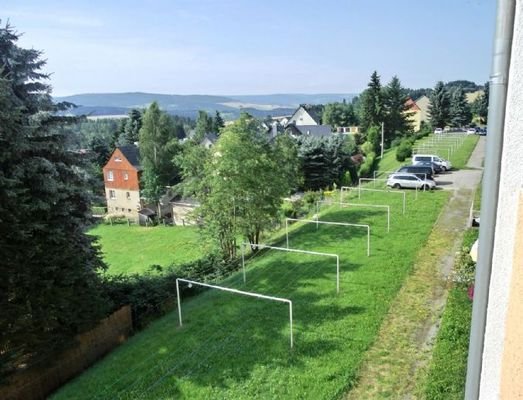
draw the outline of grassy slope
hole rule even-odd
[[[184,328],[177,328],[177,313],[171,313],[137,335],[55,395],[54,399],[79,398],[162,398],[230,398],[241,399],[264,398],[330,398],[338,396],[353,385],[363,355],[375,339],[382,321],[411,268],[416,254],[425,241],[447,195],[443,192],[421,193],[417,201],[411,191],[408,196],[407,215],[401,215],[400,197],[377,193],[372,195],[374,202],[394,206],[390,233],[386,234],[384,213],[376,210],[324,208],[322,220],[368,223],[372,225],[372,257],[365,257],[365,237],[360,230],[328,226],[319,227],[305,225],[294,230],[290,239],[291,247],[338,253],[341,260],[341,294],[335,295],[335,268],[332,259],[289,254],[274,251],[258,256],[249,262],[247,286],[243,287],[239,273],[230,278],[224,285],[292,299],[294,305],[295,347],[291,352],[288,347],[288,310],[285,305],[236,296],[216,291],[210,291],[183,302]]]
[[[472,303],[468,297],[467,290],[463,288],[454,287],[449,291],[449,295],[434,349],[425,386],[425,397],[432,400],[463,399],[465,386],[469,339],[472,311]],[[473,244],[478,235],[478,229],[470,229],[464,234],[463,245],[469,247]]]
[[[198,232],[196,228],[188,227],[166,227],[162,226],[150,227],[119,225],[107,225],[99,224],[88,233],[98,236],[105,262],[109,265],[108,273],[113,274],[121,273],[125,274],[145,272],[152,264],[166,266],[172,263],[181,263],[197,259],[204,254],[204,250],[201,246]]]

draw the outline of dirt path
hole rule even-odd
[[[481,170],[466,170],[460,188],[453,188],[451,196],[439,217],[425,246],[419,253],[412,272],[405,282],[383,323],[376,341],[366,354],[360,373],[357,386],[347,394],[346,399],[421,399],[420,385],[424,376],[447,297],[447,278],[453,267],[455,255],[461,244],[463,232],[467,226],[469,209],[475,190],[481,179]],[[480,139],[469,161],[470,168],[481,168],[484,153],[484,137]]]

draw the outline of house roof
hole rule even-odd
[[[217,140],[218,138],[216,134],[214,133],[207,133],[202,140],[201,143],[205,142],[207,140],[214,144]]]
[[[421,111],[420,107],[416,104],[416,102],[412,100],[413,99],[409,97],[405,103],[406,106],[408,107],[409,111]]]
[[[130,163],[138,169],[142,168],[141,167],[140,161],[139,150],[137,146],[133,145],[126,145],[122,146],[119,146],[118,148],[129,162]]]
[[[321,121],[321,119],[317,112],[317,108],[319,112],[319,106],[309,106],[302,104],[296,110],[289,119],[292,119],[297,112],[301,109],[308,113],[311,118],[319,125]]]
[[[332,127],[329,125],[297,125],[292,124],[288,126],[294,134],[306,136],[320,137],[331,136],[332,134]]]

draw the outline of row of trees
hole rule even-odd
[[[453,86],[446,85],[440,81],[436,85],[430,96],[430,102],[429,109],[431,126],[435,128],[447,126],[462,127],[471,123],[473,118],[473,114],[477,115],[482,123],[487,123],[488,106],[489,88],[488,83],[485,84],[484,93],[477,98],[471,106],[468,102],[465,89],[461,86],[457,85]]]

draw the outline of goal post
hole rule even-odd
[[[348,206],[363,207],[378,208],[386,210],[387,214],[387,233],[391,232],[390,231],[390,206],[388,205],[381,205],[367,204],[339,202],[340,203],[334,203],[320,200],[316,202],[316,206],[317,216],[319,213],[320,204],[326,203],[327,204],[333,205],[338,204],[340,207],[345,205]]]
[[[219,290],[233,293],[246,296],[272,301],[287,303],[289,306],[289,316],[290,338],[290,347],[293,348],[293,322],[292,305],[292,301],[288,299],[270,296],[252,292],[248,292],[235,289],[194,281],[182,278],[176,278],[176,285],[178,309],[179,323],[180,327],[183,326],[182,317],[180,295],[179,282],[184,282],[190,285],[196,285]]]
[[[304,250],[288,248],[273,246],[262,244],[254,244],[243,242],[241,245],[242,269],[243,273],[243,280],[245,284],[246,282],[245,255],[245,247],[248,245],[258,248],[289,252],[321,256],[330,257],[336,258],[336,292],[339,293],[340,283],[340,270],[339,255],[330,253],[319,252]]]
[[[358,199],[361,199],[361,191],[374,192],[378,192],[394,194],[401,194],[403,197],[403,204],[402,213],[404,214],[407,207],[407,193],[402,190],[394,191],[386,189],[373,189],[361,187],[361,184],[356,188],[349,186],[342,186],[340,193],[340,203],[344,202],[343,201],[343,192],[346,192],[350,190],[358,190]]]
[[[367,256],[370,256],[370,226],[365,224],[361,224],[347,223],[337,222],[321,221],[318,219],[314,220],[310,220],[291,218],[286,218],[285,221],[286,243],[288,249],[289,247],[289,242],[288,223],[289,221],[309,223],[317,224],[321,224],[339,226],[351,226],[356,227],[363,228],[367,230]]]

